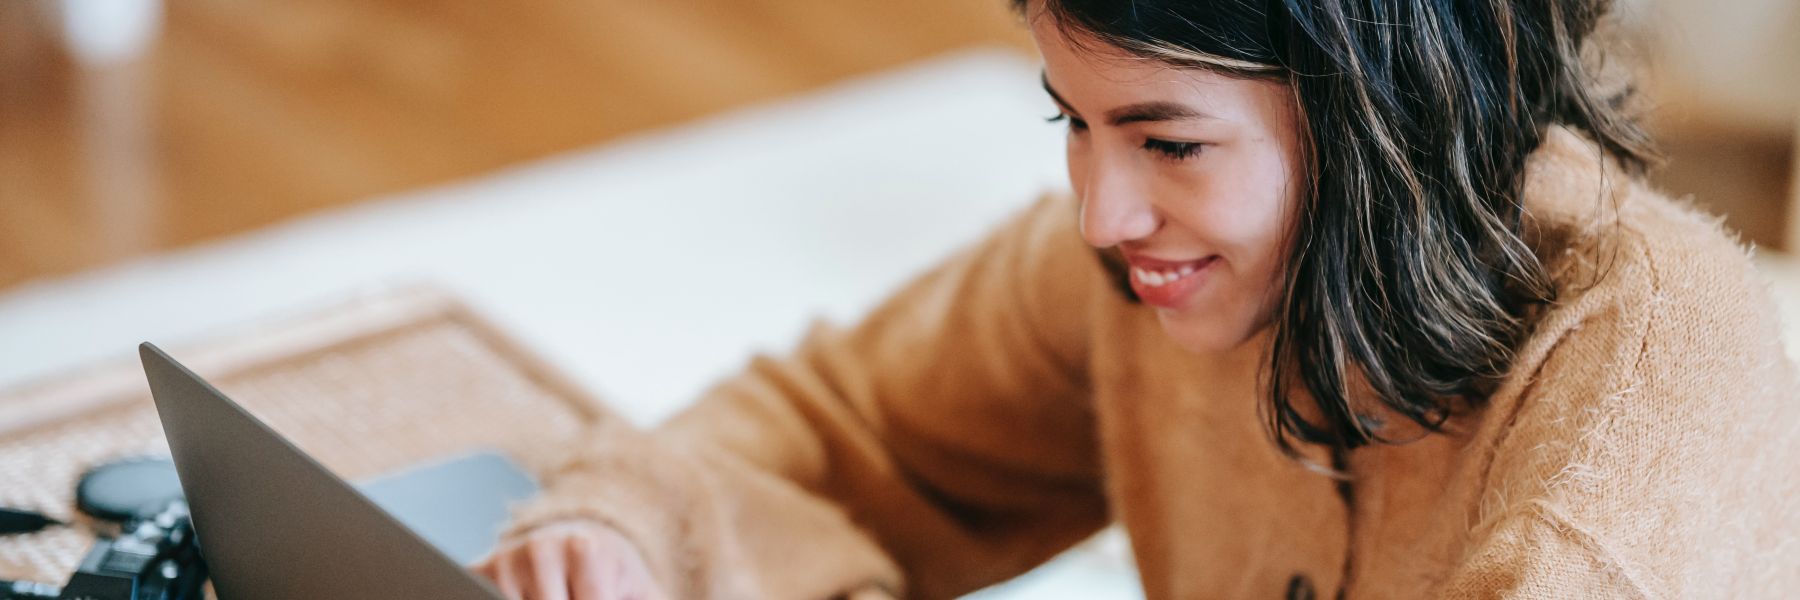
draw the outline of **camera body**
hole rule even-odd
[[[131,519],[122,524],[120,536],[112,538],[101,538],[83,559],[76,572],[58,596],[59,600],[200,600],[202,587],[206,577],[204,564],[200,558],[186,503],[180,500],[171,502],[162,510],[148,516]]]
[[[117,537],[101,537],[83,558],[68,583],[59,589],[50,585],[18,583],[0,590],[0,600],[201,600],[207,575],[184,501],[174,500],[159,511],[124,521]]]

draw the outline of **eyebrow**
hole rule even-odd
[[[1158,122],[1180,120],[1213,119],[1218,118],[1179,103],[1166,101],[1153,101],[1133,104],[1113,109],[1106,113],[1107,121],[1115,126],[1138,122]],[[1040,74],[1040,79],[1046,93],[1061,107],[1071,113],[1077,113],[1070,104],[1057,93],[1047,80],[1047,75]]]

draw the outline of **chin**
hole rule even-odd
[[[1211,314],[1205,315],[1189,315],[1173,314],[1166,311],[1158,311],[1158,317],[1164,331],[1177,345],[1190,352],[1198,354],[1223,353],[1241,348],[1255,337],[1258,330],[1248,324]]]

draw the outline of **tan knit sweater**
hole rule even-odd
[[[790,357],[761,357],[652,433],[616,421],[598,429],[539,500],[521,509],[513,533],[565,517],[611,523],[640,546],[661,583],[679,598],[953,597],[1024,572],[1116,519],[1129,531],[1145,592],[1150,598],[1371,598],[1768,598],[1800,595],[1800,419],[1795,370],[1781,350],[1773,302],[1744,252],[1712,219],[1626,178],[1579,135],[1553,127],[1526,170],[1527,235],[1563,291],[1521,347],[1512,373],[1480,412],[1452,421],[1453,433],[1350,452],[1346,488],[1279,455],[1258,424],[1253,356],[1188,354],[1165,336],[1150,309],[1127,302],[1108,282],[1076,230],[1076,206],[1066,198],[1044,199],[978,244],[906,286],[854,328],[816,327]]]

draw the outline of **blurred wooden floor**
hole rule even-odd
[[[220,236],[377,195],[478,174],[498,167],[781,96],[967,46],[1001,44],[1027,50],[1030,43],[1002,0],[671,0],[652,2],[562,0],[504,3],[470,0],[176,0],[166,3],[162,33],[145,57],[130,65],[85,70],[59,48],[42,17],[49,0],[0,0],[0,287]]]

